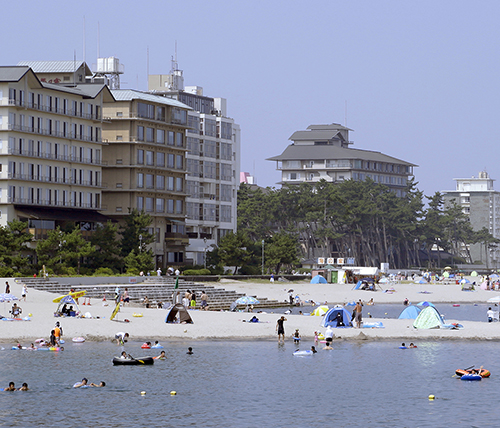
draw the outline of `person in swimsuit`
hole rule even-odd
[[[130,306],[130,297],[128,292],[128,288],[125,288],[125,290],[123,296],[123,304],[124,306],[128,303]]]
[[[161,351],[160,355],[153,358],[155,359],[166,360],[166,358],[165,351]]]
[[[17,389],[20,391],[27,391],[29,390],[28,385],[26,382],[24,383],[23,383],[21,388]]]
[[[188,347],[188,352],[185,354],[192,355],[193,354],[192,347]]]
[[[296,330],[293,336],[294,340],[294,344],[298,344],[300,341],[300,336],[299,329],[296,329]]]
[[[284,322],[288,320],[283,316],[281,316],[281,318],[277,320],[276,329],[278,336],[278,342],[280,342],[280,339],[284,344],[284,337],[285,333],[284,328]]]
[[[74,388],[78,388],[88,386],[90,385],[87,385],[88,381],[87,378],[83,378],[82,381],[73,385]]]
[[[90,386],[93,387],[105,387],[106,385],[107,384],[103,381],[102,380],[99,384],[91,383]]]
[[[8,387],[3,389],[3,391],[16,391],[15,385],[14,382],[9,382],[9,386]]]

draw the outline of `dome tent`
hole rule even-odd
[[[403,310],[399,316],[398,319],[416,319],[421,311],[422,310],[418,307],[413,305],[410,305]]]
[[[322,276],[321,275],[317,275],[313,277],[310,282],[311,284],[326,283],[327,283],[326,279]]]
[[[413,323],[413,327],[419,329],[424,329],[443,328],[444,324],[442,317],[438,311],[434,306],[426,306],[420,313]]]
[[[352,327],[351,320],[351,315],[342,305],[337,305],[332,308],[325,314],[321,323],[321,326],[324,327],[330,326],[335,328],[340,327]],[[342,323],[344,325],[338,325]]]
[[[165,320],[166,323],[185,323],[192,324],[193,322],[191,317],[188,311],[184,305],[177,303],[170,310]],[[178,316],[178,321],[177,319]]]

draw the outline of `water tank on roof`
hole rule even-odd
[[[109,57],[107,58],[98,58],[97,61],[97,67],[96,72],[99,73],[111,73],[113,74],[122,72],[121,71],[119,61],[119,59],[114,57]]]

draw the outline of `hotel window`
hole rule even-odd
[[[160,144],[165,144],[165,131],[160,129],[158,129],[157,132],[157,143]]]
[[[174,177],[169,177],[171,176],[167,177],[167,190],[172,191],[174,190]]]
[[[183,156],[181,155],[177,155],[176,158],[176,168],[179,169],[183,169]]]
[[[174,168],[175,164],[175,155],[173,154],[168,154],[167,157],[167,167],[170,168]]]
[[[156,154],[157,160],[157,166],[160,167],[165,167],[165,154],[161,152],[159,152]]]
[[[146,200],[146,212],[153,212],[154,210],[154,198],[147,197]]]
[[[144,150],[138,149],[137,152],[137,164],[143,165],[144,163]]]
[[[144,210],[144,198],[140,196],[138,196],[137,199],[137,209],[141,211]]]
[[[176,134],[176,146],[179,147],[183,147],[183,134],[178,132]]]
[[[152,151],[146,151],[146,164],[150,166],[154,166],[154,152]]]
[[[176,180],[176,191],[181,192],[183,191],[183,179],[181,177],[177,177]]]
[[[174,146],[175,142],[174,140],[175,138],[175,133],[172,131],[168,131],[167,138],[168,136],[167,143],[169,145]]]
[[[165,210],[165,199],[161,198],[157,198],[156,201],[156,212],[164,212]]]
[[[164,190],[165,188],[165,176],[159,175],[157,175],[156,178],[156,188],[159,190]]]
[[[156,120],[165,122],[165,108],[163,107],[158,107],[160,106],[156,107]]]
[[[178,214],[182,214],[183,212],[183,201],[181,200],[176,200],[175,204],[176,208],[176,213]]]
[[[154,175],[150,174],[146,174],[146,188],[149,189],[154,189]]]
[[[144,174],[142,173],[138,173],[137,176],[137,187],[139,188],[143,188],[144,186]]]
[[[142,126],[137,126],[137,137],[138,141],[144,141],[144,127]]]
[[[154,129],[149,127],[147,127],[146,130],[146,141],[149,142],[154,142]]]
[[[167,202],[167,212],[170,213],[174,213],[174,200],[172,199],[168,199]]]

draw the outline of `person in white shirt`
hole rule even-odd
[[[488,308],[487,314],[488,322],[493,322],[493,321],[496,317],[496,315],[494,311],[493,311],[491,307]]]

